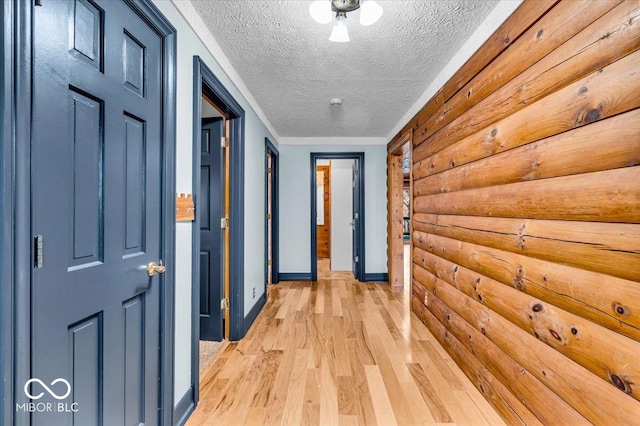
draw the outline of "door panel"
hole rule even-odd
[[[266,252],[267,264],[267,280],[266,284],[273,284],[273,203],[273,171],[274,167],[272,155],[267,148],[267,175],[266,184],[267,192],[265,201],[267,206],[267,242],[266,246],[267,254]]]
[[[32,305],[32,376],[48,384],[61,377],[71,384],[71,394],[60,402],[47,393],[36,402],[77,404],[77,412],[33,413],[33,425],[158,424],[158,400],[160,284],[162,276],[148,277],[145,265],[161,260],[161,206],[162,40],[124,1],[48,0],[35,8],[34,27],[32,178],[32,225],[34,233],[43,237],[43,266],[33,272]],[[34,383],[32,395],[41,392]]]
[[[223,316],[220,307],[220,302],[223,297],[223,234],[219,221],[224,215],[223,211],[224,200],[223,196],[224,168],[222,150],[220,142],[224,129],[224,120],[220,118],[203,119],[202,124],[201,143],[202,147],[201,160],[200,225],[200,340],[221,341],[223,337]]]
[[[359,248],[360,232],[360,198],[360,187],[359,164],[359,159],[354,159],[352,170],[352,181],[353,203],[352,230],[352,269],[355,279],[360,280],[364,278],[359,276],[360,246]]]

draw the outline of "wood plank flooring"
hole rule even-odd
[[[346,273],[332,273],[317,282],[285,282],[269,287],[267,304],[245,338],[239,342],[227,344],[214,361],[201,375],[201,389],[199,405],[187,425],[409,425],[444,424],[500,425],[505,423],[474,387],[417,317],[409,312],[409,290],[392,292],[386,283],[358,283]]]

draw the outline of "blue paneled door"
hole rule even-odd
[[[360,222],[361,218],[360,205],[360,177],[359,172],[360,168],[358,159],[354,159],[352,167],[352,192],[353,196],[352,219],[352,271],[355,279],[360,280],[364,280],[364,277],[359,277],[360,247]]]
[[[33,425],[158,425],[160,275],[150,276],[147,270],[150,262],[161,263],[161,225],[162,137],[162,40],[126,2],[115,0],[45,0],[34,11],[32,178],[32,227],[34,235],[40,235],[41,265],[35,260],[32,283],[32,376],[47,384],[53,392],[45,392],[39,383],[31,383],[31,395],[36,403],[52,403],[53,410],[33,413]]]
[[[224,237],[220,224],[220,220],[224,215],[224,176],[225,164],[220,141],[224,133],[224,118],[209,118],[202,120],[201,135],[201,188],[199,200],[200,236],[200,340],[219,341],[223,340],[223,312],[221,308],[221,300],[224,294],[223,283],[223,255]]]

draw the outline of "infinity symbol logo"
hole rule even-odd
[[[39,383],[50,395],[56,399],[60,400],[64,399],[68,397],[71,391],[71,387],[70,383],[66,380],[62,378],[58,378],[54,380],[50,383],[50,386],[53,386],[61,382],[65,384],[67,388],[66,393],[61,396],[57,394],[50,388],[41,380],[37,378],[32,378],[25,383],[24,390],[25,395],[32,400],[36,400],[41,398],[44,396],[44,392],[42,392],[37,395],[32,395],[29,390],[30,383]]]

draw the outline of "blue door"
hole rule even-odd
[[[222,248],[224,243],[220,220],[224,215],[224,186],[224,160],[220,142],[224,132],[224,118],[209,118],[202,121],[201,140],[201,188],[199,200],[200,234],[200,340],[219,341],[223,340],[223,317],[221,307],[221,300],[223,296],[223,252]]]
[[[360,168],[358,159],[356,158],[353,163],[352,172],[353,211],[352,222],[352,271],[355,279],[360,280],[364,279],[364,277],[360,277],[359,271],[360,269],[359,265],[360,259],[360,249],[359,245],[360,239],[360,220],[361,215],[360,208],[360,177],[359,172]]]
[[[33,403],[52,403],[53,410],[33,413],[33,425],[121,425],[158,424],[160,323],[161,237],[163,233],[161,212],[162,152],[162,38],[123,0],[46,0],[35,9],[34,28],[32,175],[32,227],[35,237],[35,254],[32,287],[32,376],[50,387],[52,392],[45,392],[38,381],[29,387]]]

